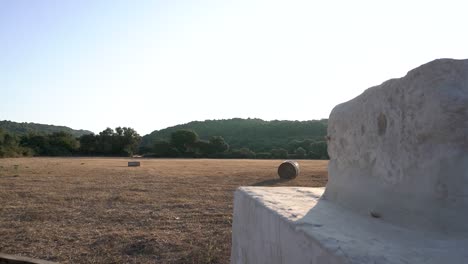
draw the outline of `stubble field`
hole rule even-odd
[[[142,167],[126,167],[129,159],[115,158],[22,158],[18,159],[0,159],[0,252],[31,257],[64,263],[229,263],[233,201],[233,193],[237,187],[249,185],[268,186],[299,186],[316,187],[325,186],[327,179],[327,161],[300,160],[301,175],[293,181],[280,181],[276,173],[280,160],[221,160],[199,159],[141,159]]]

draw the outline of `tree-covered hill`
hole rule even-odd
[[[180,130],[192,130],[198,134],[201,139],[208,139],[214,136],[221,136],[229,145],[231,149],[248,148],[255,152],[267,152],[278,148],[289,149],[294,147],[294,142],[302,141],[306,140],[311,141],[324,141],[327,131],[327,119],[306,121],[284,121],[278,120],[270,121],[266,121],[259,119],[247,119],[236,118],[224,120],[216,120],[196,121],[155,131],[143,137],[141,147],[151,149],[158,140],[168,140],[173,132]]]
[[[45,125],[47,124],[29,123],[25,122],[21,123],[4,120],[5,121],[0,121],[0,129],[10,134],[14,134],[18,136],[26,135],[31,133],[36,134],[50,134],[56,132],[65,132],[77,137],[88,134],[92,134],[92,131],[82,130],[76,130],[65,126]]]
[[[175,126],[152,132],[142,138],[131,128],[126,127],[108,128],[96,135],[87,130],[75,130],[62,126],[45,125],[32,123],[19,123],[8,121],[0,121],[0,157],[39,156],[62,156],[79,155],[102,156],[130,156],[136,153],[151,157],[216,158],[301,159],[328,159],[326,136],[327,130],[327,120],[295,121],[266,121],[259,119],[235,119],[197,121]]]

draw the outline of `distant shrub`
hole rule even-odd
[[[287,150],[282,148],[277,148],[279,149],[272,149],[271,152],[272,158],[279,159],[284,159],[288,158],[288,152]]]
[[[198,136],[194,131],[190,130],[186,130],[182,129],[183,130],[178,130],[170,134],[170,142],[171,146],[175,147],[180,153],[183,153],[191,150],[189,149],[193,147],[194,143],[198,141]]]
[[[14,135],[4,132],[1,128],[0,130],[0,157],[15,157],[28,156],[32,156],[34,152],[33,150],[20,144],[20,138]]]
[[[242,148],[240,149],[235,149],[230,152],[230,156],[231,158],[248,159],[254,159],[256,156],[256,154],[249,149],[247,148]]]
[[[311,144],[310,145],[310,150],[308,154],[308,158],[313,159],[321,159],[325,160],[330,158],[329,157],[327,147],[327,142],[323,141],[318,141],[320,142],[315,142]]]
[[[163,157],[168,156],[171,149],[171,146],[169,142],[167,141],[160,140],[155,142],[153,148],[153,152],[154,156],[159,157]]]
[[[272,156],[270,152],[259,152],[261,153],[256,153],[256,158],[259,159],[271,159],[272,157]]]
[[[295,154],[297,157],[295,158],[299,159],[303,159],[305,158],[307,153],[305,149],[301,147],[299,147],[295,150]]]
[[[210,138],[209,143],[214,154],[215,153],[221,153],[229,150],[229,146],[225,141],[223,137],[219,136],[214,136]]]

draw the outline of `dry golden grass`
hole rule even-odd
[[[327,179],[327,161],[300,160],[301,175],[293,181],[280,181],[276,173],[280,160],[210,160],[170,159],[142,159],[142,167],[127,167],[128,159],[114,158],[23,158],[18,159],[0,159],[0,252],[21,255],[65,263],[228,263],[230,254],[233,193],[238,186],[251,185],[274,186],[325,186]]]

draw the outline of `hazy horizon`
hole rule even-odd
[[[245,0],[233,1],[141,1],[135,2],[103,0],[64,1],[0,0],[0,90],[3,99],[0,105],[0,120],[59,125],[98,132],[108,127],[126,126],[133,128],[142,135],[164,128],[193,121],[238,118],[259,118],[265,120],[309,120],[327,118],[333,106],[358,96],[366,89],[392,78],[402,77],[410,70],[438,58],[468,59],[468,37],[464,33],[468,20],[464,13],[468,6],[464,1],[393,1],[384,3],[373,1],[331,1],[321,2],[300,0],[284,1]]]

